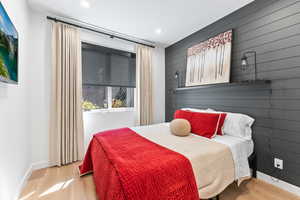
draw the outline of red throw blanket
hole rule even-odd
[[[191,164],[187,158],[180,154],[163,147],[144,138],[127,127],[122,129],[112,130],[99,133],[94,136],[90,144],[83,163],[80,167],[80,171],[81,175],[91,172],[94,172],[94,180],[98,196],[100,200],[199,200],[198,191]]]

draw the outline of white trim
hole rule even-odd
[[[38,162],[32,163],[31,167],[32,169],[32,171],[44,168],[52,167],[51,166],[50,164],[49,161],[40,161]]]
[[[101,113],[116,112],[129,112],[134,111],[134,107],[124,107],[122,108],[118,108],[102,109],[98,109],[87,111],[85,111],[83,112],[88,114],[91,113]]]
[[[107,87],[107,97],[108,109],[112,109],[112,87]]]
[[[257,174],[257,178],[275,186],[276,186],[286,191],[294,194],[299,196],[300,198],[300,187],[296,186],[286,182],[273,177],[258,171]]]

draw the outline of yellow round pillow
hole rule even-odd
[[[191,130],[191,126],[188,120],[182,119],[175,119],[171,121],[170,126],[171,133],[174,135],[183,137],[184,136],[188,136],[190,134]]]

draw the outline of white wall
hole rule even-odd
[[[111,48],[118,49],[126,51],[133,52],[135,51],[135,46],[131,43],[117,39],[111,39],[110,37],[106,36],[101,36],[103,35],[93,33],[93,32],[82,30],[81,33],[81,40],[84,42],[90,43],[92,44],[99,45]]]
[[[125,127],[130,127],[134,126],[135,120],[134,114],[133,111],[112,111],[114,112],[109,111],[103,112],[96,111],[92,111],[90,112],[85,112],[83,116],[84,117],[85,143],[85,145],[86,149],[88,145],[90,140],[95,133],[105,130],[120,128]]]
[[[9,85],[0,83],[0,132],[1,136],[0,143],[0,158],[1,162],[0,167],[0,200],[10,200],[14,199],[21,186],[22,180],[31,163],[30,135],[29,118],[29,97],[30,87],[29,80],[33,75],[29,73],[29,70],[35,66],[30,65],[30,58],[32,51],[30,47],[29,38],[30,31],[29,24],[29,11],[26,0],[1,0],[2,3],[19,33],[19,85]]]
[[[28,70],[30,77],[30,84],[29,101],[28,105],[30,108],[28,115],[30,118],[31,143],[32,161],[34,167],[40,167],[48,165],[48,149],[50,104],[51,80],[51,34],[50,23],[46,19],[46,15],[32,11],[31,9],[30,14],[30,30],[32,34],[30,34],[30,67]]]
[[[31,167],[42,167],[48,165],[49,120],[51,69],[51,33],[49,23],[46,19],[46,13],[42,13],[28,9],[26,0],[3,0],[2,2],[16,26],[20,38],[19,85],[12,85],[0,84],[0,133],[6,137],[0,141],[0,156],[1,160],[0,171],[0,199],[10,200],[16,194],[24,176],[26,171]],[[86,138],[87,142],[91,134],[102,130],[127,126],[134,126],[134,112],[124,112],[100,113],[84,113]],[[153,90],[154,94],[154,122],[164,122],[164,48],[156,48],[154,54],[154,67],[153,71],[154,75],[154,86]],[[134,45],[130,43],[93,34],[86,32],[82,32],[82,38],[84,41],[119,49],[134,52]]]

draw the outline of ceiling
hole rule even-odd
[[[254,0],[28,0],[31,6],[35,9],[42,11],[50,12],[61,17],[68,17],[83,21],[108,29],[135,37],[155,42],[167,46],[172,44],[216,21],[253,1]],[[91,7],[87,8],[81,6],[82,1],[88,1]]]

